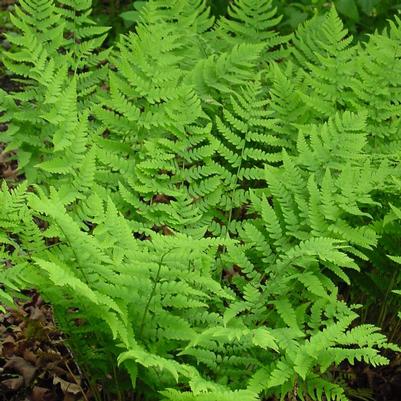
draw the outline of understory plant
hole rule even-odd
[[[2,53],[3,64],[19,83],[18,92],[0,91],[0,122],[9,128],[0,137],[16,160],[23,182],[10,188],[4,182],[0,196],[0,252],[2,260],[0,298],[6,306],[24,289],[34,288],[52,305],[57,322],[79,362],[98,380],[112,372],[118,389],[129,389],[138,400],[215,401],[284,399],[347,401],[347,391],[333,373],[333,367],[357,361],[375,366],[387,364],[389,352],[399,350],[373,322],[360,322],[361,307],[353,290],[382,268],[388,270],[376,292],[376,299],[400,287],[399,276],[389,258],[392,241],[399,241],[399,230],[390,230],[400,203],[400,177],[401,25],[396,17],[383,32],[372,35],[367,42],[354,44],[333,7],[326,16],[316,16],[302,25],[294,34],[282,36],[277,28],[281,20],[270,0],[234,0],[228,15],[215,20],[204,0],[150,0],[140,8],[136,29],[121,37],[111,49],[104,45],[108,28],[96,25],[91,18],[91,0],[21,0],[10,18],[17,31],[6,36],[13,47]],[[395,300],[384,312],[384,318],[401,307]]]
[[[300,0],[296,1],[282,0],[274,0],[275,5],[284,16],[283,20],[281,24],[281,28],[287,31],[298,27],[298,25],[306,20],[316,13],[322,13],[326,12],[333,6],[335,6],[344,22],[345,26],[354,34],[361,37],[378,29],[383,29],[388,19],[399,12],[401,8],[401,3],[396,0],[334,0],[330,1],[324,0]]]

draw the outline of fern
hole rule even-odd
[[[226,218],[220,217],[223,223],[223,231],[237,232],[235,220],[240,219],[241,214],[249,201],[249,188],[263,186],[264,178],[264,163],[274,164],[281,161],[281,149],[289,145],[287,141],[274,134],[275,123],[269,117],[269,112],[267,108],[268,101],[261,98],[261,85],[256,82],[250,85],[236,96],[230,99],[231,107],[223,110],[223,118],[216,116],[216,132],[215,137],[218,143],[213,163],[213,168],[221,178],[224,188],[224,194],[220,201],[220,206]],[[216,235],[220,234],[219,224],[211,225],[211,231]]]
[[[13,303],[12,295],[18,294],[19,290],[23,285],[23,273],[29,259],[32,255],[41,251],[45,248],[45,243],[40,237],[40,230],[32,219],[32,215],[26,205],[26,193],[27,185],[21,185],[20,187],[13,189],[9,192],[7,185],[3,182],[0,194],[1,202],[2,206],[0,218],[1,235],[0,236],[0,256],[2,265],[0,272],[0,284],[1,282],[0,295],[1,303],[10,307]]]
[[[214,34],[224,43],[224,47],[228,48],[240,43],[264,44],[266,54],[263,59],[270,60],[278,59],[285,54],[284,47],[279,47],[288,41],[289,37],[282,37],[273,29],[278,25],[281,20],[281,16],[276,15],[277,9],[274,8],[271,0],[256,1],[250,0],[236,0],[228,7],[228,17],[222,17],[218,23]]]
[[[280,20],[270,1],[235,0],[226,15],[215,22],[204,0],[150,0],[141,7],[135,31],[121,36],[113,50],[105,42],[107,30],[91,20],[91,1],[22,0],[11,17],[17,33],[7,35],[14,48],[4,53],[4,65],[20,84],[18,92],[0,92],[0,122],[8,125],[1,139],[7,143],[6,151],[15,150],[19,170],[27,182],[11,190],[4,185],[0,193],[1,301],[7,306],[21,289],[34,288],[52,305],[57,322],[83,366],[101,378],[115,370],[123,382],[126,373],[138,399],[193,400],[258,400],[270,398],[347,401],[343,387],[333,381],[332,366],[359,361],[376,366],[387,363],[382,350],[398,350],[375,325],[358,320],[358,304],[340,300],[356,298],[353,291],[385,270],[384,279],[368,290],[387,299],[399,285],[394,265],[399,238],[399,127],[398,82],[389,82],[398,70],[399,21],[390,24],[390,29],[372,35],[365,44],[353,44],[334,9],[302,25],[290,39],[275,32]],[[397,296],[378,313],[381,324],[392,310],[400,310]]]
[[[294,58],[301,66],[301,73],[304,77],[299,95],[306,106],[317,117],[323,117],[332,116],[338,110],[343,110],[344,104],[347,98],[347,83],[354,73],[351,63],[355,54],[355,47],[351,46],[352,37],[348,36],[334,8],[326,16],[322,17],[316,17],[301,27],[294,41]]]
[[[76,30],[77,40],[94,36],[98,32],[106,30],[98,26],[91,30],[86,29],[90,21],[87,17],[90,3],[78,5],[72,2],[68,4],[70,9],[56,7],[52,0],[28,3],[24,1],[15,10],[15,15],[11,15],[12,22],[19,29],[19,33],[11,33],[6,37],[15,47],[15,51],[4,52],[3,61],[9,71],[22,78],[23,90],[4,95],[0,103],[0,110],[4,111],[1,121],[12,122],[4,138],[7,143],[7,150],[20,149],[17,155],[19,168],[24,172],[30,182],[40,181],[49,177],[40,173],[35,167],[38,163],[45,162],[41,166],[45,170],[56,173],[65,173],[68,169],[68,158],[77,159],[77,153],[83,153],[83,143],[87,135],[83,134],[88,112],[84,106],[104,77],[104,68],[93,70],[99,62],[107,58],[107,52],[101,52],[94,58],[95,47],[100,46],[104,39],[88,39],[86,50],[77,50],[77,43],[64,40],[64,35],[73,29],[72,24],[82,27]],[[71,10],[85,11],[85,19],[75,17]],[[56,153],[64,152],[68,147],[72,147],[65,161]]]
[[[395,21],[391,22],[388,31],[387,29],[380,35],[376,35],[372,36],[364,49],[360,52],[358,60],[354,60],[364,67],[358,69],[357,76],[351,80],[353,88],[359,107],[364,107],[370,110],[368,121],[368,130],[370,142],[373,153],[383,153],[388,154],[397,153],[399,149],[398,129],[399,111],[399,96],[396,88],[399,84],[393,80],[390,84],[386,80],[387,77],[399,68],[399,59],[397,55],[398,49],[398,43],[400,39],[400,21],[396,16]],[[378,73],[379,69],[383,72]]]

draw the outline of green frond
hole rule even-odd
[[[283,46],[280,50],[272,50],[288,42],[289,38],[280,36],[275,29],[283,17],[277,15],[277,9],[273,7],[272,0],[266,0],[259,1],[251,0],[236,0],[228,6],[228,17],[223,17],[218,21],[216,29],[214,33],[218,39],[225,43],[225,48],[234,46],[239,43],[263,44],[267,54],[263,57],[268,60],[273,60],[283,56],[285,54]]]
[[[318,376],[314,375],[310,375],[306,384],[304,387],[306,391],[305,392],[315,401],[321,401],[325,398],[329,401],[350,401],[345,394],[344,389],[340,385],[333,383]]]
[[[138,4],[134,31],[120,35],[114,50],[105,41],[108,29],[93,21],[91,0],[21,0],[10,16],[14,29],[6,36],[12,47],[2,53],[7,74],[14,76],[19,89],[8,93],[0,88],[0,123],[5,147],[0,159],[26,181],[13,189],[4,183],[0,191],[0,300],[6,307],[27,288],[35,288],[53,308],[55,319],[79,362],[102,378],[112,373],[145,400],[242,401],[295,398],[316,401],[348,401],[343,387],[333,379],[333,366],[362,362],[376,367],[388,362],[382,350],[399,351],[377,327],[358,320],[353,289],[364,288],[364,304],[381,297],[387,301],[378,313],[382,323],[399,311],[396,268],[400,233],[400,97],[399,85],[401,24],[398,17],[381,33],[372,34],[365,43],[355,46],[334,9],[303,24],[290,39],[277,33],[280,20],[271,0],[233,0],[226,15],[215,22],[205,0],[151,0]],[[374,314],[364,305],[362,316]]]
[[[210,393],[206,392],[198,394],[194,394],[189,392],[180,392],[176,390],[171,389],[164,391],[160,393],[165,397],[164,400],[177,401],[207,401],[212,399],[215,401],[257,401],[258,399],[257,395],[250,391],[245,390],[229,391],[214,391]]]
[[[219,55],[214,54],[204,59],[199,60],[187,77],[187,81],[193,84],[197,92],[206,103],[210,98],[218,102],[219,96],[228,96],[237,93],[234,91],[255,78],[256,70],[263,47],[259,44],[252,44],[242,43],[235,46],[231,49]]]

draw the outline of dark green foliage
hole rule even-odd
[[[6,262],[0,273],[2,302],[9,304],[17,291],[34,287],[52,304],[56,318],[81,364],[101,378],[118,366],[128,374],[138,400],[262,400],[268,397],[347,401],[346,389],[334,380],[330,368],[345,361],[380,365],[389,362],[381,350],[398,350],[374,324],[361,323],[353,290],[387,269],[371,298],[380,297],[400,288],[399,274],[394,273],[397,252],[399,208],[400,142],[399,56],[401,29],[398,18],[363,44],[354,44],[334,9],[305,23],[291,37],[279,34],[280,19],[272,1],[235,0],[227,13],[216,20],[204,0],[152,0],[137,8],[135,30],[121,37],[114,48],[104,48],[106,30],[90,20],[91,2],[22,1],[12,18],[17,33],[8,35],[16,47],[3,55],[5,67],[19,78],[22,90],[12,93],[0,92],[1,121],[9,125],[2,138],[14,150],[27,182],[10,191],[5,185],[0,193],[1,258]],[[396,293],[375,323],[401,309]],[[351,283],[350,303],[341,289]]]
[[[396,0],[335,0],[331,1],[323,0],[272,0],[272,4],[277,10],[280,17],[279,29],[283,33],[291,33],[307,20],[316,14],[322,15],[328,12],[332,6],[335,6],[347,29],[357,37],[366,39],[367,34],[372,33],[377,29],[382,30],[386,25],[388,20],[401,11],[401,2]],[[109,1],[97,0],[94,5],[96,19],[106,25],[112,25],[116,34],[120,34],[137,22],[139,15],[138,11],[146,1],[113,0]],[[215,17],[230,15],[230,7],[234,2],[230,0],[208,0],[207,3]],[[249,19],[250,24],[256,23],[261,14],[253,13]],[[265,1],[261,1],[256,5],[260,9],[264,7]],[[252,7],[252,2],[242,2],[242,6]]]
[[[299,24],[304,22],[316,13],[321,14],[328,12],[333,5],[334,5],[342,18],[347,29],[358,37],[364,37],[367,33],[371,33],[378,29],[380,30],[384,28],[388,19],[401,10],[401,2],[394,0],[335,0],[331,1],[323,0],[300,0],[296,1],[282,0],[274,0],[274,5],[278,7],[279,14],[283,14],[283,20],[280,28],[286,32],[290,32],[298,27]]]

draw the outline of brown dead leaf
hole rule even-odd
[[[82,388],[78,384],[69,382],[60,378],[61,377],[54,377],[53,382],[54,385],[60,384],[61,389],[64,393],[68,393],[76,395],[81,393],[82,392]]]
[[[74,395],[70,393],[65,393],[63,400],[64,401],[75,401],[77,400],[77,396]]]
[[[58,362],[49,363],[44,366],[44,369],[51,373],[55,376],[61,376],[63,377],[68,375],[68,372],[60,366],[61,361],[56,361]]]
[[[30,399],[32,400],[30,401],[55,401],[56,397],[54,393],[49,389],[43,387],[35,386],[32,391]]]
[[[2,381],[1,384],[4,387],[9,390],[14,391],[15,391],[19,389],[23,386],[24,382],[24,378],[21,376],[17,376],[19,377],[7,379]]]
[[[11,166],[7,166],[7,167],[3,172],[2,174],[5,179],[10,179],[17,180],[18,176],[18,172],[16,169],[12,169],[12,167]]]
[[[64,337],[57,329],[54,324],[52,309],[42,300],[38,294],[32,291],[25,294],[26,298],[22,300],[16,300],[16,308],[7,308],[6,313],[0,314],[0,401],[18,400],[31,401],[77,401],[88,400],[86,393],[88,389],[86,384],[82,380],[82,374],[74,362],[71,354],[64,344]],[[67,362],[71,363],[72,369],[64,368]],[[0,176],[2,169],[0,165]]]
[[[29,349],[25,349],[23,353],[23,358],[27,361],[31,363],[32,365],[36,365],[37,361],[37,356],[33,351]]]
[[[4,370],[12,370],[22,375],[25,385],[28,386],[32,383],[34,377],[37,370],[34,366],[27,361],[21,357],[15,356],[8,360],[4,366]]]
[[[30,319],[33,320],[37,320],[41,322],[45,322],[46,320],[46,316],[45,316],[43,308],[40,308],[36,306],[32,308],[30,312]]]
[[[7,336],[3,341],[1,345],[2,349],[2,356],[6,358],[10,358],[14,353],[17,347],[16,344],[15,339],[11,336]]]
[[[174,232],[168,227],[164,225],[163,224],[162,229],[163,235],[170,236],[174,235]]]

